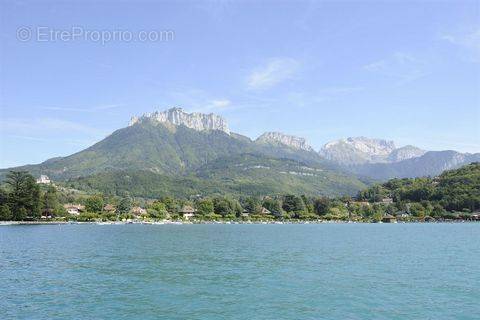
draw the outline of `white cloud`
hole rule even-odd
[[[231,105],[231,101],[227,99],[223,99],[219,100],[213,100],[210,105],[211,105],[212,109],[223,108],[225,108]]]
[[[426,75],[424,62],[410,54],[402,52],[396,52],[389,57],[369,64],[362,67],[367,71],[391,78],[396,79],[397,84],[404,84],[418,79]]]
[[[283,82],[292,78],[299,68],[300,64],[297,60],[290,58],[273,58],[268,61],[266,65],[258,68],[253,71],[248,77],[247,82],[249,87],[253,89],[264,89],[272,87],[279,83]]]
[[[337,96],[346,95],[364,90],[364,88],[359,86],[336,86],[334,87],[327,87],[319,90],[319,93],[324,95],[327,96]]]
[[[350,96],[355,93],[360,92],[364,90],[364,88],[359,86],[333,86],[329,87],[319,88],[314,91],[290,91],[273,104],[277,105],[283,101],[288,101],[291,106],[300,107],[302,108],[305,107],[317,106],[323,102],[341,99]]]
[[[163,105],[178,106],[184,108],[185,110],[197,112],[210,112],[221,111],[232,108],[232,101],[225,97],[213,95],[201,89],[187,88],[177,88],[177,89],[169,91],[167,100],[159,104]]]
[[[51,134],[60,135],[69,132],[73,132],[85,134],[93,137],[97,137],[105,135],[105,131],[100,129],[80,124],[80,123],[71,121],[54,118],[44,118],[32,120],[33,119],[19,119],[16,118],[12,119],[0,119],[0,132],[3,134],[14,134],[32,137],[36,134]],[[40,140],[41,136],[35,136]]]
[[[114,109],[119,108],[125,106],[121,104],[107,104],[105,105],[100,105],[88,108],[68,107],[62,107],[52,106],[40,107],[40,109],[47,110],[56,111],[60,111],[89,113],[106,110]]]
[[[32,141],[50,143],[54,140],[54,141],[76,146],[82,146],[86,147],[90,146],[96,142],[96,139],[72,139],[58,138],[52,139],[52,137],[46,138],[41,138],[34,136],[17,135],[13,134],[8,134],[4,136],[6,137],[16,139]]]
[[[458,33],[454,34],[447,34],[442,36],[441,39],[446,41],[452,44],[460,47],[464,49],[468,54],[469,59],[475,62],[480,62],[480,28],[476,28],[478,29],[470,30],[467,32]]]

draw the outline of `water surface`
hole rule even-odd
[[[346,224],[294,225],[72,225],[8,226],[0,227],[0,319],[342,319],[480,319],[480,224],[466,224]]]

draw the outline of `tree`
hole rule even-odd
[[[419,218],[423,218],[426,216],[426,212],[424,207],[419,203],[412,203],[409,207],[409,209],[412,215]]]
[[[300,215],[306,211],[306,207],[301,197],[300,197],[293,195],[287,195],[284,197],[283,204],[283,208],[286,212],[291,213],[295,213],[295,215]]]
[[[242,200],[242,208],[243,206],[244,210],[250,213],[256,213],[260,211],[261,209],[260,199],[253,197],[248,197]]]
[[[214,204],[212,200],[208,198],[198,201],[197,206],[197,214],[200,216],[208,216],[214,213]]]
[[[277,216],[281,216],[282,214],[282,205],[280,200],[279,199],[265,198],[262,204],[262,206],[269,210],[273,215]]]
[[[0,221],[7,221],[12,219],[12,218],[9,206],[8,205],[8,195],[6,191],[2,189],[0,189]]]
[[[346,208],[347,207],[341,206],[337,207],[330,207],[326,216],[326,218],[331,219],[340,220],[347,219],[348,217],[348,212]]]
[[[439,204],[435,204],[434,206],[433,204],[432,215],[435,217],[440,217],[446,214],[446,210]]]
[[[164,203],[157,200],[151,204],[147,210],[150,216],[151,217],[157,219],[163,219],[167,217],[168,216],[168,212]]]
[[[27,171],[11,171],[7,176],[6,183],[9,189],[7,200],[10,212],[13,220],[22,220],[29,216],[35,218],[39,217],[40,209],[40,190],[34,178]]]
[[[313,208],[314,206],[314,211],[317,215],[321,216],[326,215],[330,206],[330,201],[329,199],[325,197],[320,197],[322,198],[316,198],[314,201]]]
[[[240,204],[237,200],[234,200],[226,197],[224,198],[215,198],[213,202],[214,204],[214,213],[223,216],[223,217],[228,216],[235,216],[239,217],[240,216],[242,212],[242,208]]]
[[[98,213],[103,211],[104,204],[103,197],[100,195],[94,195],[87,198],[87,199],[85,203],[85,208],[87,212],[91,212]]]
[[[301,198],[305,206],[305,210],[303,210],[307,213],[313,213],[314,211],[313,200],[305,195],[302,195]]]
[[[177,214],[179,210],[179,206],[177,202],[174,198],[166,196],[168,197],[162,197],[161,202],[165,203],[166,209],[171,216],[177,215]]]
[[[12,219],[12,215],[11,214],[10,209],[7,204],[1,204],[0,207],[0,221],[7,221]]]
[[[130,198],[122,198],[119,203],[117,207],[117,212],[120,214],[124,214],[129,213],[132,207],[132,202]]]
[[[47,215],[51,216],[55,214],[59,205],[59,202],[57,196],[57,192],[55,187],[50,185],[47,190],[44,194],[42,198],[42,212]]]

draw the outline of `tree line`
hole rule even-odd
[[[382,184],[377,184],[360,192],[353,198],[348,196],[332,198],[290,194],[259,197],[246,196],[237,198],[226,196],[198,197],[189,199],[170,197],[163,197],[159,199],[136,199],[128,197],[107,196],[100,194],[75,194],[64,188],[57,188],[51,185],[41,187],[29,173],[20,171],[13,171],[8,174],[0,192],[0,220],[13,220],[38,219],[43,216],[89,221],[98,219],[107,220],[127,219],[137,217],[131,208],[140,207],[146,209],[141,213],[143,219],[182,219],[182,209],[186,206],[195,209],[195,218],[201,220],[232,219],[276,219],[283,220],[287,219],[310,220],[318,219],[337,220],[380,221],[385,215],[401,215],[413,220],[427,217],[446,218],[459,213],[465,215],[480,210],[480,163],[474,163],[455,170],[447,171],[435,178],[394,179]],[[66,203],[79,203],[85,207],[79,216],[70,217],[62,205]],[[110,205],[115,210],[106,210],[106,205]]]

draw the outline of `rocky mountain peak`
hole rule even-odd
[[[158,111],[150,113],[146,113],[139,117],[132,117],[129,125],[132,126],[132,125],[146,121],[151,121],[161,123],[167,123],[175,125],[183,125],[189,128],[200,131],[209,130],[219,130],[224,132],[230,134],[227,122],[223,117],[210,113],[211,114],[196,113],[198,112],[190,113],[186,112],[181,108],[176,107],[163,111]]]
[[[354,164],[369,163],[382,162],[386,162],[390,153],[396,149],[394,142],[382,139],[378,139],[363,137],[348,137],[350,138],[333,141],[325,144],[320,153],[326,158],[340,163],[349,165]]]
[[[304,138],[288,135],[278,132],[266,132],[256,139],[255,141],[260,143],[281,144],[297,149],[302,150],[309,151],[313,151],[313,148],[308,144]]]
[[[335,147],[341,144],[345,144],[350,146],[354,149],[372,156],[382,156],[390,154],[394,150],[396,149],[394,142],[388,140],[371,138],[363,137],[351,137],[335,141],[327,143],[324,147],[324,149],[330,149]]]
[[[397,162],[402,161],[408,159],[419,157],[425,154],[427,152],[426,151],[419,148],[411,145],[408,145],[394,150],[389,154],[388,159],[389,161],[393,162]]]
[[[403,146],[405,147],[396,148],[394,142],[392,141],[381,139],[375,139],[363,137],[350,137],[352,138],[343,139],[330,142],[325,145],[320,152],[321,155],[330,160],[346,165],[358,165],[372,163],[393,163],[422,156],[426,153],[426,151],[411,145]]]

